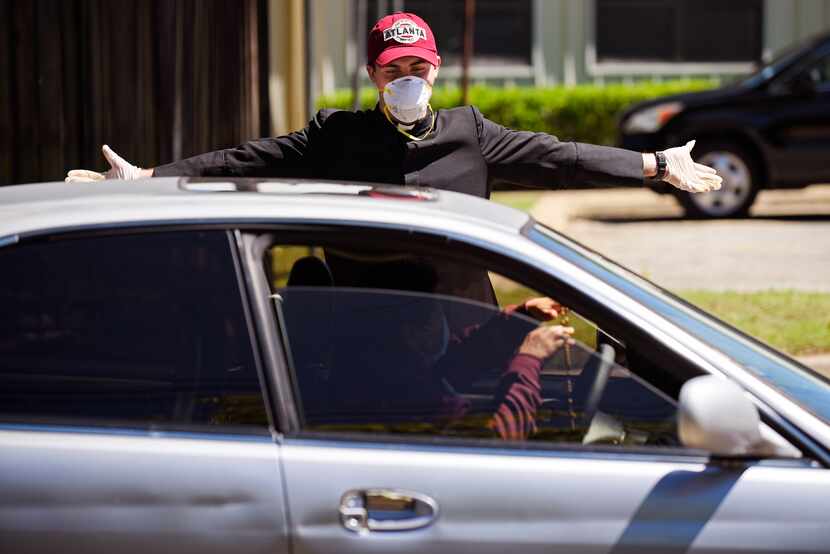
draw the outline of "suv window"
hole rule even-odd
[[[305,431],[379,433],[505,440],[676,446],[674,401],[626,368],[625,346],[597,329],[589,320],[559,308],[556,319],[543,323],[523,303],[540,294],[498,274],[490,274],[496,294],[481,299],[487,274],[486,269],[442,258],[305,246],[277,246],[270,253],[276,307],[284,324]],[[534,348],[550,331],[545,326],[574,326],[575,343]],[[476,283],[459,277],[480,276]]]
[[[146,428],[199,428],[246,431],[267,430],[268,424],[228,236],[222,231],[105,236],[38,242],[0,249],[0,266],[7,268],[0,277],[0,420],[31,423],[106,425]]]
[[[818,89],[825,90],[830,86],[830,55],[829,55],[822,58],[813,65],[808,71],[810,78]]]

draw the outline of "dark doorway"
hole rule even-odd
[[[267,61],[266,0],[79,0],[0,0],[0,143],[0,184],[61,180],[69,168],[103,169],[107,166],[99,150],[104,142],[134,164],[149,167],[212,149],[229,146],[269,133],[266,84]]]

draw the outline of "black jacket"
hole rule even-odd
[[[422,141],[411,140],[400,134],[378,109],[358,112],[321,110],[305,129],[279,137],[254,140],[234,148],[207,153],[156,168],[155,176],[297,177],[304,178],[363,181],[433,187],[489,198],[491,181],[498,179],[529,187],[556,188],[576,184],[616,184],[639,185],[644,182],[641,153],[616,148],[561,141],[548,134],[511,130],[485,119],[474,106],[437,111],[433,131]],[[434,269],[441,277],[433,292],[468,298],[489,304],[496,304],[496,297],[485,269],[435,261]],[[356,264],[346,267],[327,252],[337,286],[365,286],[366,275],[375,273],[377,268]],[[411,131],[414,136],[422,136],[430,122],[425,122]],[[453,330],[469,325],[470,321],[453,322]]]
[[[351,180],[433,187],[488,198],[492,180],[498,179],[524,186],[543,188],[557,188],[575,184],[639,185],[643,183],[642,154],[622,149],[571,142],[562,142],[548,134],[512,130],[485,119],[475,106],[436,111],[434,130],[422,141],[410,140],[396,130],[378,109],[356,112],[321,109],[305,129],[279,137],[254,140],[234,148],[207,153],[155,168],[155,176],[305,177],[318,179]],[[411,133],[417,136],[427,129],[417,128]]]

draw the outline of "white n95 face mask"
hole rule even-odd
[[[404,76],[391,81],[384,87],[383,94],[384,103],[390,116],[399,123],[412,124],[426,117],[432,92],[432,86],[425,80],[416,76]]]

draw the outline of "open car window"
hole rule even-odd
[[[287,342],[302,430],[312,432],[385,434],[520,442],[676,446],[676,402],[629,368],[625,344],[597,328],[589,319],[558,306],[556,317],[548,321],[524,306],[526,301],[543,295],[486,268],[447,259],[389,253],[346,251],[315,245],[276,245],[271,249],[269,263],[274,304]],[[527,343],[550,326],[573,326],[573,343],[528,354]]]

